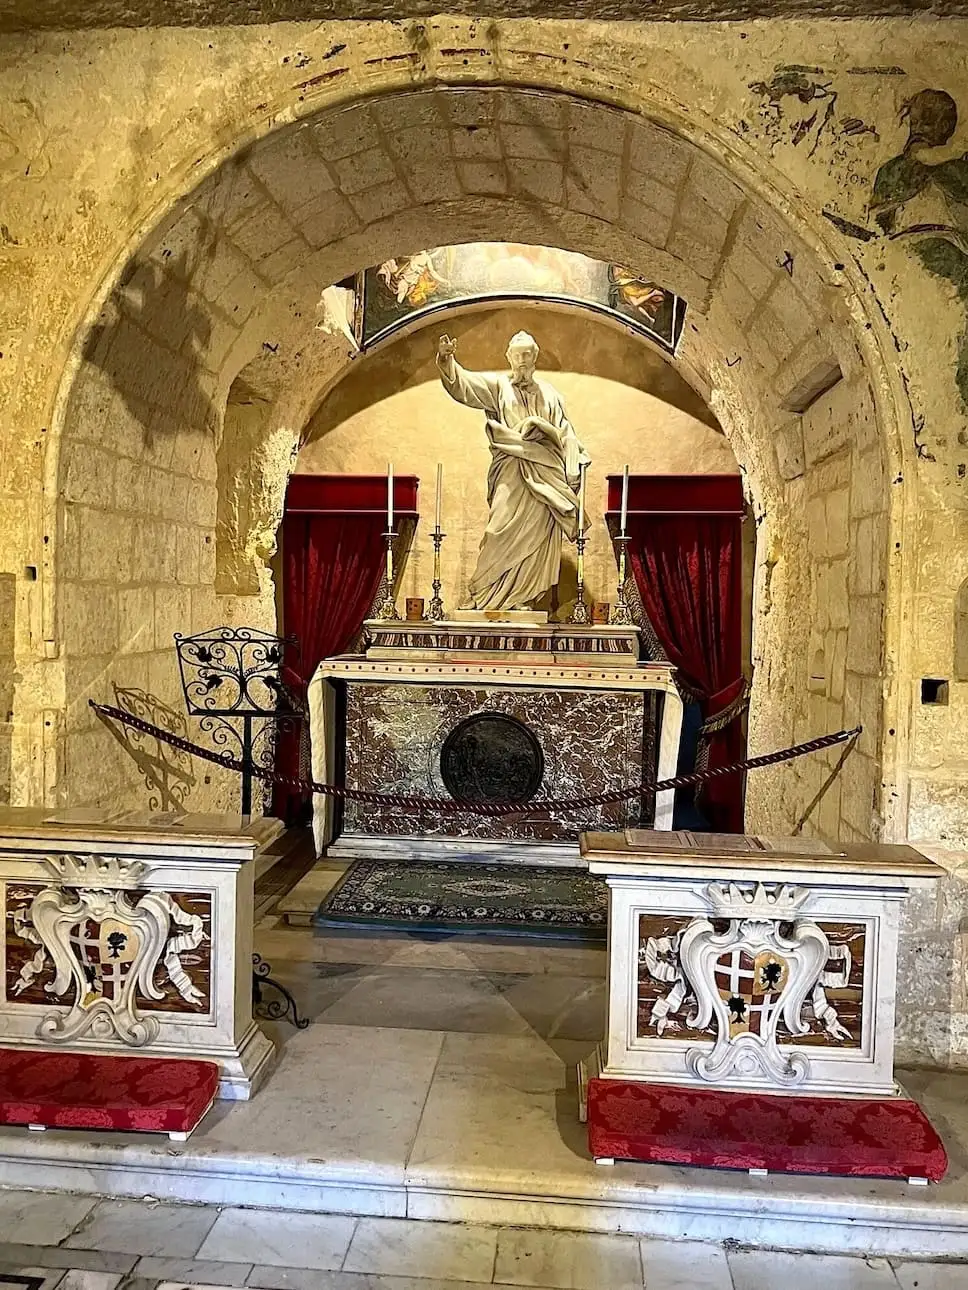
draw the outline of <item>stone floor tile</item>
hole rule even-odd
[[[30,1290],[56,1290],[64,1275],[63,1270],[53,1270],[30,1266],[23,1266],[0,1270],[0,1290],[25,1290],[29,1284]]]
[[[153,1204],[135,1200],[102,1201],[64,1244],[69,1248],[119,1251],[142,1255],[191,1258],[196,1252],[215,1221],[217,1211],[210,1207],[200,1206]]]
[[[478,940],[474,938],[461,938],[461,946],[468,959],[484,974],[495,972],[522,973],[533,976],[564,976],[590,978],[599,981],[605,981],[607,966],[605,944],[547,944],[533,941]]]
[[[643,1238],[640,1243],[645,1281],[650,1290],[734,1290],[725,1252],[720,1246],[698,1242],[677,1242]]]
[[[154,1286],[155,1290],[233,1290],[232,1286],[199,1286],[181,1281],[175,1281],[158,1283],[146,1281],[142,1281],[142,1284]],[[127,1285],[124,1290],[129,1290]]]
[[[327,929],[326,934],[317,936],[303,928],[283,926],[277,923],[274,927],[256,929],[254,948],[272,963],[273,975],[284,970],[286,963],[298,961],[311,962],[322,960],[360,965],[385,963],[401,943],[408,939],[407,934],[371,936],[346,934]]]
[[[900,1290],[965,1290],[968,1285],[968,1261],[958,1263],[905,1262],[895,1265],[894,1271]]]
[[[296,1002],[299,1015],[315,1022],[363,979],[368,969],[355,964],[322,961],[316,962],[281,962],[278,967],[273,963],[273,978],[290,990]]]
[[[491,1283],[441,1280],[435,1278],[386,1276],[375,1274],[344,1272],[321,1272],[302,1269],[268,1268],[255,1268],[247,1284],[257,1290],[491,1290]]]
[[[97,1202],[93,1197],[80,1197],[55,1193],[7,1191],[0,1191],[0,1233],[9,1236],[16,1235],[20,1244],[47,1246],[60,1244],[94,1208]]]
[[[606,1031],[606,983],[604,975],[599,979],[561,975],[549,976],[532,974],[524,976],[510,974],[488,973],[488,979],[517,1014],[540,1036],[569,1038],[597,1043]]]
[[[65,1273],[63,1278],[57,1285],[57,1290],[116,1290],[122,1278],[121,1274],[71,1269]]]
[[[640,1290],[643,1285],[642,1268],[638,1241],[634,1237],[554,1231],[504,1229],[499,1232],[494,1278],[497,1283],[533,1287],[553,1287],[557,1290],[623,1290]]]
[[[304,1213],[227,1209],[220,1214],[198,1253],[200,1260],[244,1261],[262,1266],[301,1267],[323,1270],[338,1270],[342,1264],[357,1224],[357,1219],[345,1216],[308,1214]]]
[[[340,1278],[344,1275],[339,1272],[280,1267],[255,1266],[246,1282],[249,1287],[257,1287],[261,1290],[330,1290],[338,1285],[342,1289]]]
[[[866,1259],[850,1257],[758,1251],[729,1252],[727,1258],[735,1290],[818,1290],[818,1286],[825,1290],[897,1290],[897,1282],[888,1260],[877,1258]]]
[[[326,1024],[295,1032],[287,1028],[281,1060],[260,1096],[248,1102],[218,1103],[187,1144],[190,1152],[196,1144],[206,1151],[227,1151],[274,1158],[285,1157],[325,1162],[368,1161],[380,1168],[382,1179],[403,1182],[405,1162],[411,1150],[444,1036],[399,1029],[374,1029]]]
[[[71,1269],[123,1274],[131,1272],[138,1256],[133,1253],[124,1254],[115,1252],[69,1249],[57,1246],[40,1246],[0,1243],[0,1267],[21,1266],[29,1264],[52,1269]]]
[[[178,1281],[195,1284],[243,1287],[246,1283],[247,1278],[252,1269],[252,1263],[238,1263],[219,1261],[184,1260],[152,1256],[147,1256],[140,1259],[134,1270],[134,1275],[147,1279]]]
[[[296,885],[278,899],[275,909],[290,926],[310,926],[321,902],[326,895],[345,873],[346,865],[329,864],[317,862]]]
[[[403,1219],[362,1218],[359,1223],[343,1265],[344,1271],[484,1282],[492,1280],[498,1229]]]
[[[321,1023],[377,1027],[401,1027],[406,1029],[510,1035],[530,1034],[530,1025],[483,974],[436,969],[394,967],[370,969],[359,977],[358,982],[318,1016]]]
[[[551,1045],[567,1044],[587,1055],[588,1045],[569,1041],[546,1041],[535,1035],[520,1037],[447,1034],[407,1168],[408,1183],[419,1186],[439,1183],[441,1175],[504,1179],[513,1173],[515,1178],[573,1177],[587,1158],[587,1128],[578,1121],[575,1067],[561,1059]],[[594,1176],[595,1165],[584,1166]]]

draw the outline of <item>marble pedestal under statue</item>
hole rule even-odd
[[[309,688],[313,778],[358,789],[445,799],[534,800],[591,795],[675,775],[683,708],[668,664],[638,662],[637,629],[546,624],[368,623],[368,655],[323,660]],[[390,857],[430,859],[446,857],[578,863],[578,834],[584,828],[619,829],[646,823],[671,829],[673,793],[645,793],[627,802],[570,813],[503,818],[350,802],[335,810],[333,799],[316,797],[314,823],[317,851],[347,858]]]

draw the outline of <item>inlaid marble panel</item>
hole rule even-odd
[[[667,1040],[714,1040],[717,1032],[715,1018],[703,1030],[691,1027],[688,1020],[696,1011],[696,1001],[680,970],[678,944],[680,935],[693,920],[691,915],[643,914],[639,919],[637,1002],[637,1036]],[[831,949],[819,983],[823,997],[813,995],[818,1010],[823,1001],[834,1008],[840,1029],[836,1040],[826,1031],[809,998],[801,1016],[811,1029],[807,1035],[793,1037],[780,1020],[777,1030],[778,1042],[795,1046],[859,1049],[862,1043],[863,993],[868,930],[865,923],[821,922],[817,923],[826,936]],[[712,920],[717,932],[729,926],[725,920]]]
[[[532,804],[537,807],[543,799],[594,795],[655,777],[655,697],[638,692],[604,691],[591,692],[366,684],[349,684],[346,689],[346,783],[349,787],[450,799],[441,775],[441,752],[448,735],[460,722],[477,713],[492,712],[510,716],[526,725],[540,743],[544,761],[544,779]],[[651,822],[653,811],[652,797],[540,819],[526,811],[510,820],[427,810],[413,811],[346,802],[343,831],[396,836],[459,836],[490,839],[501,838],[573,840],[581,830],[614,830]]]
[[[169,894],[178,910],[201,919],[202,936],[197,945],[188,945],[197,937],[178,938],[186,930],[172,922],[165,953],[154,971],[154,986],[163,993],[163,999],[150,999],[138,992],[137,1004],[140,1011],[203,1014],[210,1010],[212,898],[207,892],[173,892]],[[5,885],[5,911],[4,999],[9,1005],[75,1004],[75,985],[71,982],[63,996],[54,996],[49,989],[56,975],[53,960],[30,935],[30,906],[35,896],[49,884],[14,881]],[[87,967],[93,993],[112,993],[133,958],[124,927],[87,918],[77,923],[70,940]],[[174,961],[168,951],[177,955],[177,962],[200,997],[195,1002],[179,993],[165,960]],[[131,905],[136,906],[145,889],[125,893]]]

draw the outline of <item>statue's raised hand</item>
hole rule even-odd
[[[445,334],[439,337],[438,344],[438,357],[443,358],[452,357],[455,355],[457,343],[456,339],[450,337]]]

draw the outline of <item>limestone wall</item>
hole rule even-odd
[[[751,823],[759,827],[965,839],[959,716],[967,683],[953,680],[954,596],[968,575],[959,337],[965,324],[956,234],[922,249],[897,223],[957,223],[957,213],[920,217],[914,209],[953,188],[956,171],[917,172],[914,194],[899,186],[913,122],[926,165],[958,159],[965,145],[946,99],[923,99],[902,118],[901,107],[924,89],[942,91],[958,109],[966,74],[949,55],[960,29],[944,23],[569,24],[438,19],[415,23],[96,33],[3,40],[0,89],[9,108],[4,124],[0,397],[2,421],[0,571],[18,579],[10,781],[13,801],[144,796],[127,755],[88,718],[86,695],[110,696],[111,683],[145,686],[174,706],[167,638],[176,623],[198,628],[264,611],[267,574],[236,601],[216,597],[213,571],[219,448],[228,391],[248,363],[291,372],[319,344],[315,306],[324,287],[382,256],[472,237],[540,240],[634,263],[685,297],[691,311],[678,368],[716,412],[751,487],[758,532],[751,737],[757,748],[863,720],[863,745],[817,803],[827,775],[819,760],[751,781]],[[241,545],[263,552],[292,446],[312,408],[280,397],[258,421],[274,448],[261,456],[273,478],[256,499],[258,537]],[[921,677],[949,679],[948,705],[921,706]],[[332,345],[316,370],[320,398],[343,371]],[[545,93],[472,93],[478,83]],[[843,378],[824,394],[822,377],[838,367]]]

